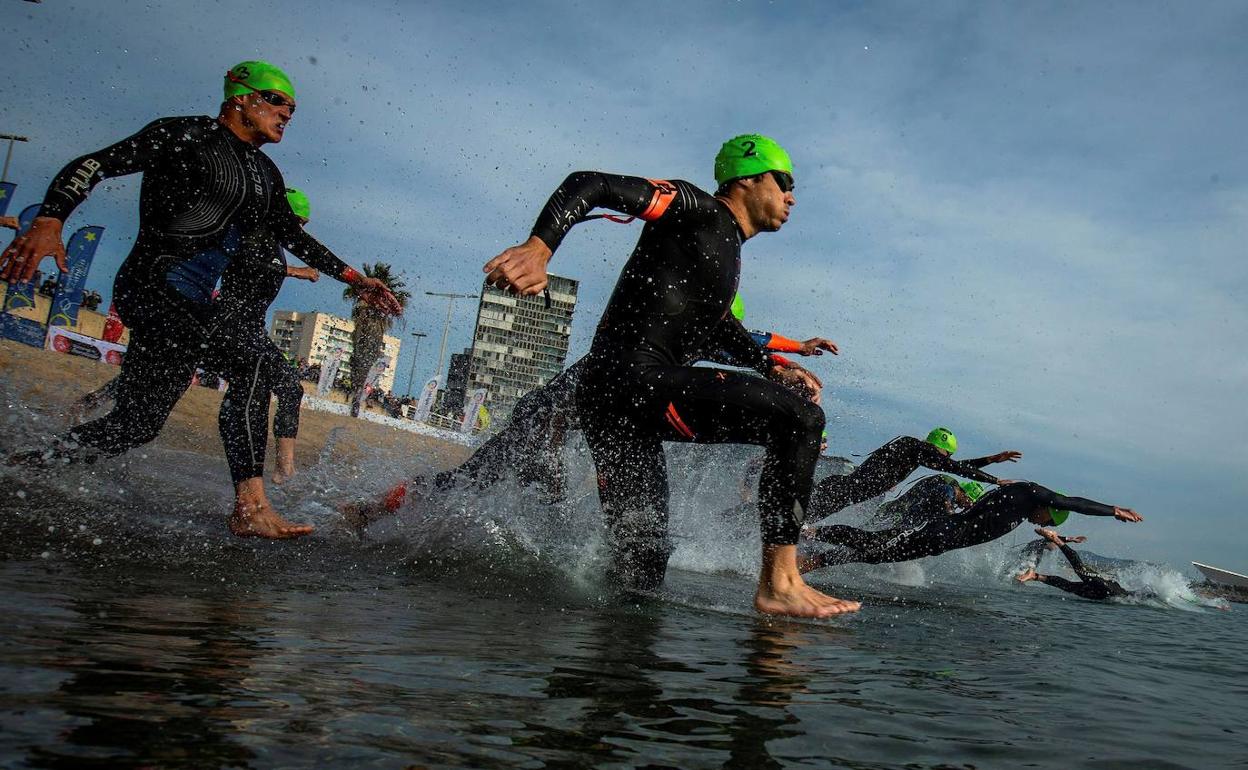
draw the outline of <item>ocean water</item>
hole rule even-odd
[[[151,447],[122,460],[34,477],[4,470],[5,501],[0,507],[0,765],[7,768],[418,767],[524,768],[1013,767],[1248,767],[1248,661],[1242,651],[1248,606],[1202,602],[1166,565],[1133,565],[1120,576],[1128,586],[1150,586],[1160,597],[1151,602],[1093,603],[1038,585],[1015,585],[1010,544],[997,544],[907,565],[847,568],[813,578],[826,591],[865,602],[857,615],[818,622],[762,618],[749,607],[758,545],[754,522],[729,508],[736,466],[699,451],[674,452],[676,556],[666,585],[656,596],[623,596],[601,581],[600,529],[580,447],[570,450],[581,476],[569,505],[543,506],[507,483],[487,497],[462,492],[414,499],[394,518],[359,534],[341,525],[337,504],[383,487],[407,461],[381,457],[336,464],[331,451],[274,499],[295,517],[321,525],[315,537],[290,543],[244,542],[224,533],[224,469],[197,456]]]

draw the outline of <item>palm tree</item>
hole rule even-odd
[[[370,368],[383,351],[384,345],[383,337],[393,323],[394,317],[363,301],[357,286],[349,285],[343,292],[343,299],[352,303],[352,318],[354,322],[352,337],[353,350],[350,362],[349,377],[352,384],[351,414],[358,417],[360,398]],[[363,263],[363,273],[367,276],[381,280],[392,292],[401,307],[405,307],[412,294],[405,290],[405,283],[400,275],[392,273],[391,265],[384,263],[369,264]]]

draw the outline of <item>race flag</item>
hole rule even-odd
[[[344,352],[343,348],[333,348],[323,361],[317,387],[317,394],[322,397],[329,393],[333,386],[342,362]]]
[[[0,217],[6,214],[10,202],[13,198],[16,187],[16,183],[8,182],[0,182]]]
[[[413,420],[419,422],[424,422],[429,419],[440,381],[440,376],[435,376],[426,382],[423,388],[415,410],[413,414]]]
[[[365,379],[364,385],[359,391],[358,399],[359,403],[359,408],[362,412],[367,397],[370,392],[376,388],[381,378],[388,366],[388,359],[383,355],[378,357],[369,370]]]
[[[48,322],[48,326],[62,326],[71,327],[77,324],[78,312],[83,296],[87,274],[104,230],[103,226],[85,226],[76,231],[66,247],[68,272],[61,278],[53,300]]]
[[[465,407],[463,419],[461,421],[460,432],[466,434],[471,433],[477,421],[480,409],[484,403],[487,393],[486,389],[477,389],[472,392]]]
[[[32,282],[17,284],[11,282],[8,287],[3,310],[7,313],[21,308],[33,308],[35,304],[35,288]],[[18,231],[19,235],[26,232],[41,208],[41,204],[33,204],[22,210],[18,217],[20,226]]]

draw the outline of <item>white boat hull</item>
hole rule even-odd
[[[1242,590],[1248,591],[1248,576],[1224,570],[1196,562],[1191,562],[1210,582],[1221,585],[1233,587]]]

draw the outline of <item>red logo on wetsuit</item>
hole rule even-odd
[[[664,180],[655,180],[649,180],[656,187],[648,207],[638,216],[645,221],[655,221],[663,215],[677,195],[677,189],[671,182]]]

